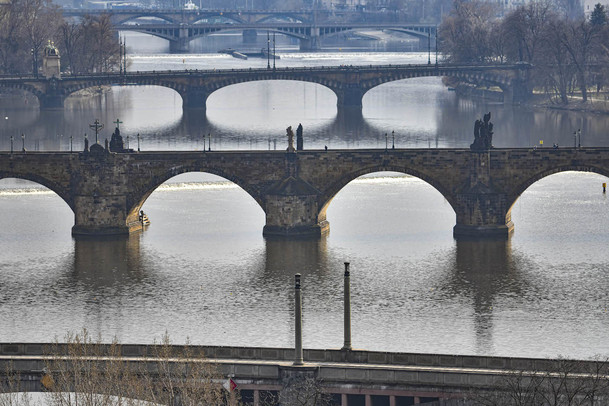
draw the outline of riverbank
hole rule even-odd
[[[588,94],[588,99],[584,104],[581,95],[576,95],[570,96],[568,104],[558,103],[548,98],[547,94],[538,93],[534,93],[528,101],[522,104],[528,107],[540,109],[558,110],[580,112],[594,114],[609,114],[609,92],[592,92]],[[485,100],[499,102],[503,101],[503,93],[500,88],[492,87],[476,87],[466,84],[459,84],[451,86],[450,83],[445,81],[444,83],[456,92],[460,96],[475,98],[481,98]]]

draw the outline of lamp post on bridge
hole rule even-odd
[[[269,30],[267,30],[267,69],[271,70],[270,69],[270,37]]]
[[[140,151],[140,138],[141,138],[139,133],[137,133],[138,146],[137,150],[138,150],[139,153]]]
[[[430,36],[431,32],[429,31],[428,31],[428,65],[431,65],[431,58],[430,60],[431,51],[430,46],[431,48],[431,43]]]
[[[579,129],[577,130],[578,140],[578,148],[581,148],[581,129]]]
[[[385,149],[387,152],[388,148],[388,133],[385,133],[386,143]]]
[[[22,142],[22,152],[23,152],[27,151],[25,149],[25,134],[23,133],[21,134]]]
[[[208,151],[211,151],[211,133],[208,133]]]
[[[11,155],[13,152],[13,144],[14,138],[12,134],[10,137],[10,147],[11,145],[10,149]]]
[[[392,149],[395,149],[395,132],[396,131],[392,130]]]
[[[70,135],[70,152],[73,152],[73,137],[74,136]]]

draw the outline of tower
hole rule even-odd
[[[58,49],[54,45],[54,43],[49,40],[43,51],[43,60],[42,73],[44,77],[48,79],[53,77],[57,78],[61,78],[60,67],[60,57]]]

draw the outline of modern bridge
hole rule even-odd
[[[128,362],[132,371],[143,370],[153,376],[175,370],[173,390],[180,388],[179,381],[186,379],[178,368],[171,368],[172,364],[185,363],[207,363],[216,367],[221,377],[232,377],[245,404],[257,406],[275,404],[262,401],[266,398],[277,399],[279,393],[303,379],[312,379],[320,383],[320,390],[331,396],[333,405],[349,406],[400,405],[426,404],[435,405],[464,405],[454,400],[474,397],[491,392],[507,393],[507,396],[531,396],[534,390],[544,390],[539,387],[530,387],[532,381],[567,390],[572,384],[575,391],[570,394],[580,399],[596,389],[596,401],[602,401],[606,395],[607,364],[599,361],[583,361],[481,356],[381,352],[357,350],[304,349],[302,365],[293,365],[295,349],[283,348],[209,346],[193,346],[188,349],[193,355],[187,359],[180,356],[186,352],[182,346],[171,346],[171,358],[159,357],[160,350],[156,346],[136,345],[121,345],[117,353],[107,344],[81,350],[91,355],[87,360],[70,358],[71,353],[67,345],[36,343],[0,343],[0,388],[4,385],[9,391],[37,392],[46,390],[44,377],[54,363],[69,367],[74,360],[81,366],[85,360],[99,365],[91,367],[98,371],[103,370],[102,364],[119,361]],[[514,390],[517,385],[521,385],[519,394]]]
[[[368,90],[387,82],[417,77],[440,76],[454,77],[470,83],[500,87],[504,93],[504,103],[525,101],[529,96],[528,79],[531,66],[527,64],[501,65],[475,65],[427,64],[425,65],[387,65],[308,67],[269,69],[245,69],[165,71],[158,71],[73,75],[62,75],[58,77],[44,78],[31,75],[25,76],[0,77],[0,87],[21,89],[31,93],[39,99],[41,109],[63,108],[65,99],[71,94],[83,89],[100,86],[140,86],[144,85],[168,87],[179,93],[182,98],[184,108],[205,108],[207,98],[215,91],[230,85],[254,81],[275,80],[286,80],[316,83],[331,89],[336,95],[338,108],[349,107],[362,108],[362,98]]]
[[[388,30],[401,32],[418,38],[424,46],[430,37],[435,40],[437,25],[407,22],[334,21],[330,17],[337,18],[328,11],[308,10],[282,11],[268,10],[179,10],[134,9],[130,10],[64,10],[63,15],[71,17],[108,13],[116,29],[120,31],[137,31],[163,38],[170,42],[170,53],[185,53],[189,51],[189,41],[221,31],[232,30],[243,31],[246,38],[255,38],[257,30],[279,33],[300,40],[300,50],[318,50],[324,37],[348,31],[369,30]],[[365,20],[366,14],[356,14],[359,18]],[[159,21],[161,23],[152,23],[151,19]]]
[[[427,182],[443,195],[456,214],[455,237],[508,237],[513,229],[510,210],[518,198],[530,185],[546,176],[563,171],[591,171],[609,177],[609,148],[581,148],[495,149],[479,152],[466,149],[378,149],[279,151],[208,151],[204,152],[170,151],[111,153],[97,144],[96,152],[0,152],[0,178],[18,178],[33,181],[49,188],[62,198],[74,212],[73,235],[102,235],[127,234],[142,229],[138,213],[152,192],[170,178],[188,172],[205,172],[221,176],[237,184],[259,204],[266,216],[263,235],[284,237],[319,236],[330,230],[325,213],[334,196],[346,185],[357,177],[373,172],[392,171],[412,175]]]

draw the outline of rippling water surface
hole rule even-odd
[[[234,184],[208,174],[185,174],[156,190],[143,206],[153,223],[145,232],[114,240],[74,240],[70,235],[73,213],[58,196],[26,182],[7,179],[0,182],[0,335],[0,341],[48,341],[85,327],[107,340],[116,335],[123,342],[149,343],[167,331],[177,343],[189,338],[196,344],[267,346],[293,346],[293,274],[303,273],[304,347],[335,348],[342,347],[342,264],[349,260],[352,269],[353,337],[354,347],[375,350],[528,356],[557,356],[588,357],[598,354],[608,355],[609,227],[608,203],[600,185],[608,179],[595,174],[569,172],[550,176],[532,185],[518,200],[511,213],[517,230],[510,241],[463,242],[452,239],[455,213],[439,192],[419,179],[389,172],[357,179],[341,190],[329,206],[330,235],[315,241],[279,241],[263,239],[264,213],[254,200]],[[145,149],[203,149],[203,134],[212,134],[212,149],[284,148],[285,127],[303,122],[306,148],[341,147],[384,147],[394,130],[398,147],[465,147],[470,144],[473,119],[493,110],[497,146],[531,146],[543,137],[546,143],[572,144],[572,128],[582,127],[584,145],[607,145],[607,117],[548,112],[457,99],[435,77],[385,84],[365,95],[363,112],[338,112],[334,94],[321,86],[292,82],[254,83],[231,86],[210,96],[207,112],[182,112],[180,97],[171,90],[147,87],[113,88],[111,92],[94,98],[70,97],[64,111],[44,112],[16,97],[0,102],[1,150],[10,148],[8,136],[25,132],[27,149],[64,150],[82,148],[82,135],[95,117],[108,124],[120,116],[124,136]],[[267,61],[235,61],[219,55],[148,57],[134,56],[131,70],[188,66],[256,66]],[[283,64],[402,63],[412,55],[296,54],[280,59]]]

